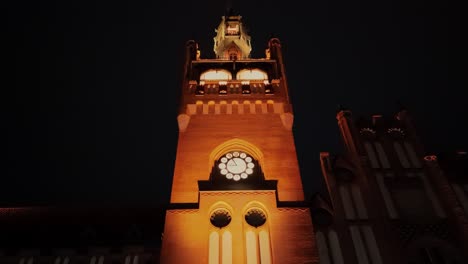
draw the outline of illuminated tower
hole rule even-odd
[[[161,254],[161,263],[249,263],[275,263],[280,264],[295,263],[318,263],[310,211],[305,202],[292,130],[293,116],[279,39],[275,38],[269,40],[264,58],[250,58],[251,46],[250,37],[245,31],[240,16],[229,13],[222,17],[214,39],[215,59],[202,59],[196,42],[191,40],[186,43],[186,55],[178,120],[179,134],[170,205],[166,215]]]

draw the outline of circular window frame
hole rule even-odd
[[[257,228],[262,226],[265,225],[265,224],[267,220],[267,216],[266,212],[262,209],[257,207],[252,207],[254,208],[249,208],[244,215],[244,219],[248,225]]]
[[[217,228],[222,228],[226,227],[232,222],[232,218],[231,214],[229,210],[225,208],[216,208],[211,212],[210,217],[210,221],[211,225]]]

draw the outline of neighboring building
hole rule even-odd
[[[159,258],[161,243],[161,235],[166,207],[138,208],[83,208],[71,207],[67,208],[47,207],[30,207],[28,208],[0,208],[0,264],[7,264],[140,264],[159,263]]]
[[[426,156],[408,112],[403,109],[394,116],[385,117],[380,115],[375,115],[367,119],[353,117],[351,111],[342,109],[336,114],[345,149],[344,153],[335,156],[325,152],[320,154],[322,170],[328,189],[329,197],[315,196],[313,205],[315,214],[314,220],[317,244],[319,248],[321,263],[400,263],[417,264],[468,263],[466,253],[468,249],[468,184],[467,164],[468,157],[465,152],[459,152],[456,159],[444,159],[444,171],[440,167],[436,156]],[[450,173],[449,178],[445,172]]]
[[[373,116],[371,120],[354,118],[349,110],[341,109],[336,116],[346,151],[340,154],[321,153],[316,166],[321,165],[329,193],[318,194],[309,200],[305,200],[293,134],[293,113],[279,38],[270,38],[264,58],[251,58],[250,36],[246,34],[239,15],[228,13],[222,18],[214,39],[215,59],[203,59],[194,40],[187,41],[180,106],[178,116],[179,134],[170,203],[156,208],[65,208],[41,207],[0,209],[0,264],[125,264],[188,263],[227,264],[231,263],[266,264],[310,263],[331,264],[427,264],[467,264],[468,240],[468,195],[467,154],[461,151],[453,157],[426,156],[407,111],[402,109],[393,117]]]

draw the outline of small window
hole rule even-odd
[[[242,84],[242,94],[249,94],[251,93],[250,84],[246,83],[247,84]]]
[[[195,91],[196,95],[203,95],[205,94],[204,85],[197,85],[196,92]]]
[[[265,94],[273,94],[274,92],[273,87],[270,83],[266,83],[268,84],[265,84]]]
[[[220,82],[219,84],[219,88],[218,92],[219,94],[223,94],[223,95],[227,94],[227,82]]]
[[[220,228],[226,227],[231,221],[231,217],[230,212],[225,209],[220,208],[220,209],[215,210],[212,214],[210,218],[210,221],[212,225],[217,227]]]
[[[125,264],[138,264],[139,259],[138,255],[127,255],[125,259]]]
[[[262,226],[266,221],[266,217],[265,213],[262,210],[255,208],[251,209],[245,214],[245,219],[248,224],[256,228]]]

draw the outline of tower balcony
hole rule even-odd
[[[270,82],[265,80],[255,81],[242,81],[238,80],[220,81],[202,81],[198,82],[193,80],[188,83],[188,94],[198,97],[214,97],[222,96],[233,97],[245,95],[250,95],[271,96],[276,94],[280,94],[280,81],[275,79]]]

